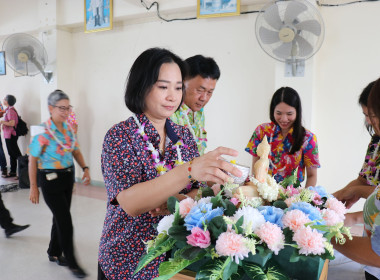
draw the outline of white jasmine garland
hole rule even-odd
[[[250,181],[255,184],[258,188],[257,190],[262,198],[270,202],[275,201],[278,197],[280,187],[277,183],[273,177],[268,174],[267,177],[266,182],[262,183],[260,182],[253,176],[250,177]]]
[[[164,230],[167,233],[169,229],[172,225],[174,220],[174,215],[172,214],[173,215],[164,216],[166,217],[162,218],[158,224],[157,229],[158,233],[164,233]]]

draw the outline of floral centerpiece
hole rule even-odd
[[[239,185],[227,183],[222,186],[213,185],[213,190],[220,189],[216,196],[211,188],[205,188],[200,191],[200,195],[197,199],[187,198],[179,202],[176,198],[172,197],[168,199],[168,207],[172,214],[163,218],[157,226],[158,235],[146,244],[147,253],[142,257],[136,270],[137,272],[156,257],[175,248],[176,250],[170,261],[163,262],[159,269],[160,279],[169,279],[186,267],[196,262],[203,262],[197,273],[196,279],[242,279],[243,275],[248,279],[288,279],[293,276],[286,274],[277,257],[286,251],[288,258],[285,262],[296,262],[316,256],[321,259],[334,259],[333,250],[330,240],[334,237],[338,242],[345,243],[345,235],[351,238],[349,229],[343,226],[344,216],[346,210],[344,205],[325,191],[323,187],[294,188],[292,184],[285,186],[277,185],[277,194],[276,199],[265,199],[261,197],[274,197],[273,190],[258,189],[261,196],[253,199],[245,196],[239,191]],[[263,278],[256,278],[259,274]]]
[[[135,272],[136,273],[155,258],[168,251],[172,250],[172,258],[159,266],[159,279],[169,279],[187,267],[196,272],[196,279],[295,279],[318,279],[325,259],[333,259],[335,255],[330,240],[335,237],[336,242],[344,243],[347,237],[352,239],[349,229],[343,226],[346,210],[345,206],[321,187],[301,187],[297,181],[297,170],[290,176],[279,184],[265,172],[261,172],[260,168],[267,168],[268,161],[263,160],[253,167],[256,176],[251,176],[246,184],[242,186],[231,182],[200,189],[195,199],[189,198],[179,201],[174,197],[169,198],[167,204],[169,210],[172,214],[164,217],[157,226],[158,235],[146,244],[146,253],[140,260]]]

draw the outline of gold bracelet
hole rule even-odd
[[[191,174],[193,159],[189,161],[188,174],[188,178],[192,184],[193,183],[197,181],[198,180],[196,180],[193,178],[192,178]]]

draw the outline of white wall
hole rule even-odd
[[[294,86],[300,93],[304,106],[304,124],[318,136],[322,167],[319,171],[318,183],[327,187],[331,192],[340,188],[356,177],[361,166],[369,139],[363,125],[363,118],[357,102],[357,97],[366,84],[380,76],[378,51],[380,43],[378,33],[380,2],[364,3],[342,7],[320,9],[326,25],[326,37],[321,49],[314,58],[306,63],[306,76],[302,78],[283,78],[282,64],[275,61],[260,49],[254,34],[256,14],[233,17],[179,21],[169,23],[158,21],[135,24],[128,22],[116,24],[114,30],[87,34],[83,33],[83,8],[82,1],[66,0],[57,2],[59,30],[57,44],[58,87],[67,92],[70,96],[79,120],[79,138],[84,155],[91,170],[93,179],[101,181],[100,161],[101,147],[104,135],[112,125],[129,117],[130,113],[124,105],[123,94],[125,79],[135,58],[147,48],[156,46],[169,48],[184,58],[198,53],[215,58],[221,69],[221,77],[213,97],[206,108],[206,125],[209,135],[209,149],[224,145],[240,150],[238,161],[249,166],[251,158],[244,150],[253,130],[258,124],[269,120],[268,115],[269,101],[275,89],[283,85]],[[12,91],[20,101],[18,109],[24,111],[23,116],[30,117],[29,123],[38,121],[41,85],[36,80],[42,76],[14,78],[12,72],[8,67],[8,75],[0,78],[1,94]],[[0,38],[15,31],[14,25],[20,30],[29,31],[31,26],[38,26],[32,13],[27,16],[14,18],[8,17],[6,26],[0,18]],[[116,21],[132,13],[144,15],[149,12],[136,3],[114,0]],[[19,0],[15,2],[29,3],[30,0]],[[6,13],[17,13],[8,9]],[[1,7],[6,1],[0,0]],[[176,17],[176,13],[169,16]]]

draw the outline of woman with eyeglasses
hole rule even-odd
[[[71,110],[69,98],[62,90],[57,90],[48,95],[48,107],[50,114],[50,118],[45,122],[39,126],[32,129],[34,134],[29,147],[30,152],[29,161],[30,197],[31,202],[35,204],[39,204],[39,192],[38,185],[40,186],[45,201],[53,214],[53,223],[51,231],[51,240],[47,251],[49,260],[63,266],[68,266],[76,278],[83,278],[87,275],[84,270],[80,267],[74,255],[73,236],[73,227],[70,209],[74,181],[73,172],[73,157],[78,162],[84,173],[82,179],[85,185],[90,184],[90,176],[89,169],[86,165],[74,132],[71,126],[66,122]]]
[[[4,120],[0,121],[0,124],[2,124],[3,132],[6,145],[10,159],[10,163],[11,165],[9,175],[4,173],[3,177],[7,178],[8,177],[16,177],[17,165],[17,159],[21,154],[20,150],[17,143],[18,137],[16,134],[15,128],[18,123],[18,114],[13,105],[16,103],[16,98],[12,95],[6,95],[3,101],[4,106],[6,107],[5,111]]]

